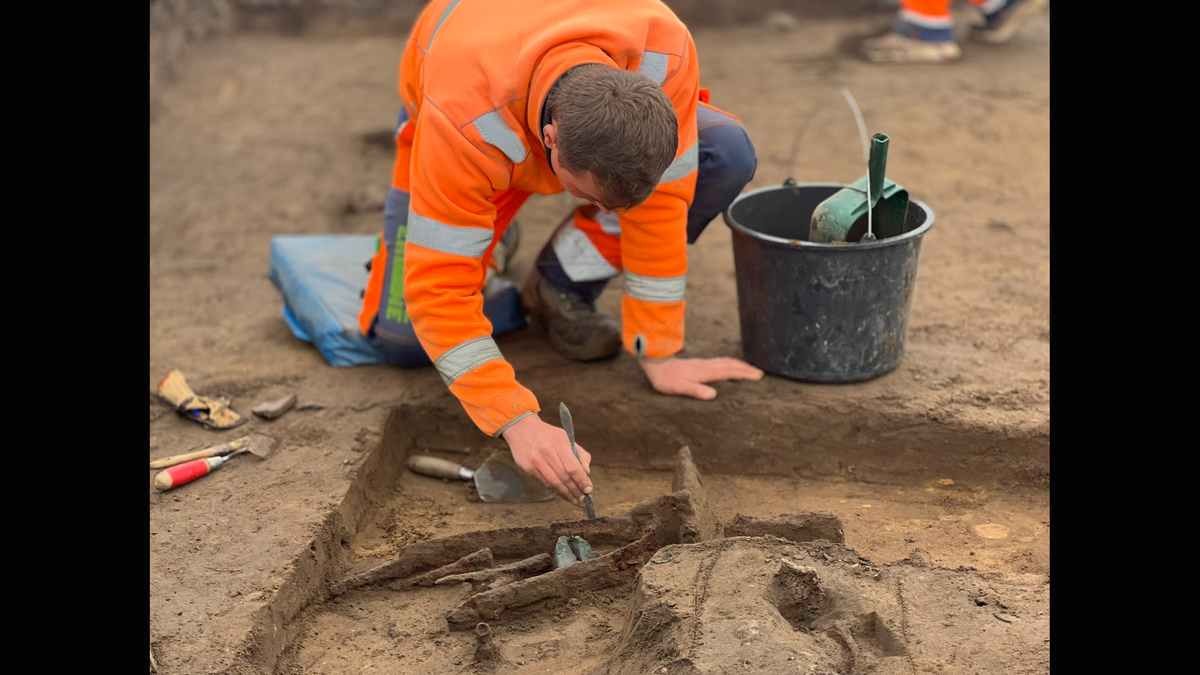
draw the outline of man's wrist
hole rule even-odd
[[[507,441],[508,439],[503,435],[519,423],[531,416],[538,417],[535,411],[526,411],[510,421],[497,430],[493,436],[498,438],[502,438]]]

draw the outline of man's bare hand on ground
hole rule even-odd
[[[539,479],[550,489],[564,499],[574,504],[579,502],[585,494],[590,494],[593,486],[587,475],[590,471],[590,454],[581,446],[576,444],[579,460],[572,453],[569,439],[563,429],[545,423],[535,413],[510,426],[502,435],[510,447],[515,461],[521,469]]]
[[[763,371],[743,361],[730,357],[705,359],[697,358],[674,358],[660,362],[643,360],[639,362],[654,389],[662,394],[687,396],[703,400],[711,400],[717,397],[717,391],[706,383],[730,380],[760,380],[763,376]]]

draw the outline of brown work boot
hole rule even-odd
[[[586,302],[577,295],[557,289],[535,269],[531,273],[522,291],[521,305],[529,316],[547,328],[552,346],[557,352],[573,360],[588,361],[612,358],[619,352],[622,344],[620,329],[614,321],[596,310],[593,303]]]

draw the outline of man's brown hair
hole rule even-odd
[[[616,209],[636,207],[651,195],[674,158],[678,147],[678,121],[671,103],[659,86],[643,75],[601,64],[586,64],[569,69],[555,84],[547,97],[546,105],[558,129],[559,163],[573,173],[591,172],[607,208]]]

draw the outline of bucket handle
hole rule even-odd
[[[796,182],[794,178],[795,162],[798,155],[800,142],[817,115],[829,103],[829,99],[823,99],[817,101],[808,112],[795,133],[790,151],[788,163],[788,178],[782,183],[786,186],[794,186]],[[846,87],[841,87],[840,92],[850,106],[855,118],[858,129],[863,152],[863,160],[865,164],[869,162],[870,146],[862,114],[853,96]]]

